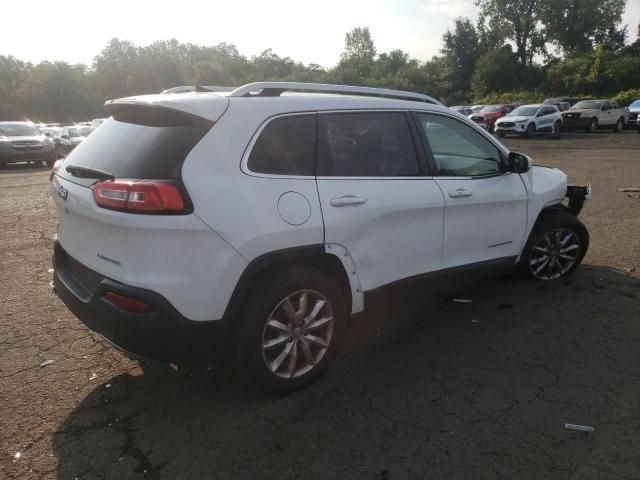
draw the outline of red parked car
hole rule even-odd
[[[469,118],[477,123],[484,128],[493,133],[495,121],[511,112],[519,104],[497,104],[495,105],[487,105],[478,112],[471,115]]]

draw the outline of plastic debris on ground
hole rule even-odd
[[[44,367],[52,364],[55,363],[55,360],[53,360],[49,359],[40,364],[40,367]]]
[[[15,460],[19,460],[21,458],[21,454],[20,452],[16,452],[13,457]]]
[[[178,365],[177,365],[173,363],[169,363],[169,365],[173,370],[178,371],[179,369]]]
[[[472,318],[471,323],[476,324],[480,324],[481,322],[481,321],[474,319],[473,320]]]
[[[459,298],[455,298],[451,300],[456,303],[472,303],[472,301],[471,299]]]
[[[640,192],[640,187],[629,187],[625,188],[621,188],[617,190],[620,192]]]
[[[97,374],[96,373],[92,373],[89,378],[89,380],[95,380],[97,378]]]
[[[568,430],[573,430],[587,432],[592,432],[594,431],[594,427],[582,425],[572,424],[566,423],[563,427]]]

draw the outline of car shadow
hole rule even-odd
[[[222,355],[216,362],[180,365],[178,370],[151,364],[143,365],[143,373],[118,375],[93,390],[64,420],[53,437],[59,479],[147,479],[374,478],[568,478],[572,472],[607,472],[609,478],[628,477],[636,460],[637,400],[640,396],[640,355],[639,342],[640,281],[627,273],[603,266],[583,265],[572,276],[554,283],[537,283],[512,275],[459,280],[445,284],[418,284],[396,288],[372,299],[369,314],[354,318],[336,363],[321,380],[301,392],[280,398],[250,391],[231,380]],[[598,436],[563,429],[564,423],[595,425]]]
[[[10,173],[26,173],[45,170],[49,170],[52,168],[48,166],[43,162],[33,163],[21,162],[23,163],[11,163],[6,165],[0,166],[0,175]]]

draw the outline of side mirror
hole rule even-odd
[[[525,173],[530,170],[533,164],[532,159],[528,156],[524,154],[516,152],[510,152],[508,156],[507,165],[507,171],[514,173]]]

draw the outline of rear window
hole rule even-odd
[[[180,179],[183,162],[191,150],[211,126],[213,122],[169,109],[144,106],[116,106],[112,116],[90,134],[71,154],[68,161],[70,165],[86,167],[110,173],[117,178]]]

